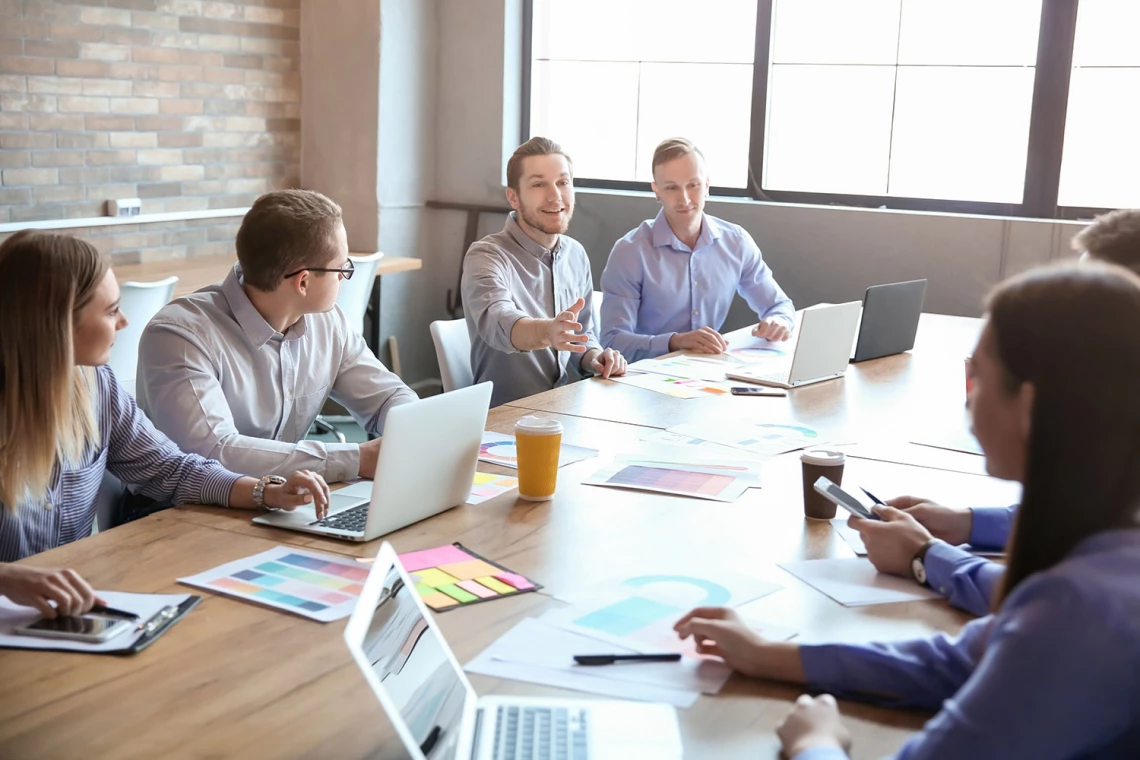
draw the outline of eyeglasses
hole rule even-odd
[[[342,276],[346,280],[351,279],[355,269],[352,259],[348,259],[344,268],[324,268],[308,267],[300,269],[292,273],[284,275],[284,279],[288,279],[296,276],[305,271],[316,272],[335,272]]]

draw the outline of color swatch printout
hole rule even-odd
[[[193,576],[179,579],[181,583],[283,610],[322,622],[329,622],[346,617],[351,613],[368,574],[368,568],[361,566],[352,559],[280,546],[265,552],[231,562]]]
[[[488,431],[484,431],[478,459],[484,462],[510,468],[517,469],[517,450],[514,436]],[[599,450],[569,445],[563,443],[560,450],[559,468],[597,455]]]
[[[466,503],[472,505],[481,503],[518,487],[518,480],[514,477],[477,472],[473,476],[473,486]]]
[[[691,379],[663,374],[646,372],[641,374],[628,374],[620,377],[610,378],[612,381],[653,391],[679,398],[688,399],[711,395],[715,396],[730,394],[731,385],[723,381],[717,382],[698,379]]]
[[[491,600],[518,593],[537,590],[540,585],[483,558],[459,544],[454,544],[397,555],[399,560],[409,574],[424,603],[437,612],[457,607]]]
[[[747,462],[678,462],[620,456],[612,464],[597,471],[584,484],[650,491],[726,502],[735,501],[749,487],[759,486],[759,464]]]

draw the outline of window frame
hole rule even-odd
[[[711,187],[712,196],[739,197],[772,202],[870,208],[1064,220],[1086,219],[1112,209],[1058,206],[1058,198],[1079,0],[1043,0],[1031,107],[1023,199],[1017,204],[905,197],[767,190],[761,187],[765,142],[768,79],[774,0],[757,0],[757,5],[747,188]],[[530,138],[533,9],[534,0],[523,0],[522,47],[523,54],[521,139]],[[575,178],[576,187],[651,192],[649,182]]]

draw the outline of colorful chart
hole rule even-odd
[[[514,489],[518,486],[518,478],[479,472],[475,472],[472,490],[467,500],[467,504],[477,504]]]
[[[740,360],[745,363],[755,363],[768,360],[784,358],[786,354],[785,350],[774,348],[737,348],[735,349],[729,349],[726,353]]]
[[[460,606],[491,600],[518,593],[536,590],[542,586],[485,559],[457,543],[430,549],[397,555],[399,560],[411,577],[417,592],[428,606],[438,612]]]
[[[749,488],[760,484],[757,475],[747,464],[740,467],[734,465],[720,466],[703,463],[657,462],[642,460],[631,461],[619,456],[615,461],[594,473],[584,484],[641,490],[727,502],[735,501]]]
[[[182,583],[296,613],[325,623],[349,616],[369,571],[349,559],[277,546],[275,549],[225,564],[192,577],[179,579]]]
[[[638,488],[687,492],[696,495],[717,495],[734,482],[733,477],[633,465],[625,467],[609,479],[609,483],[616,485],[625,485]]]
[[[517,451],[514,436],[489,431],[485,431],[482,437],[482,441],[478,460],[510,468],[517,469]],[[559,468],[597,455],[599,450],[570,445],[563,443],[560,448],[559,461]]]

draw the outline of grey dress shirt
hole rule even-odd
[[[314,470],[331,482],[356,478],[359,470],[359,445],[303,440],[328,397],[343,405],[367,432],[379,434],[390,408],[418,399],[415,393],[376,359],[359,333],[351,328],[339,307],[324,313],[305,315],[282,335],[269,325],[242,289],[240,265],[236,265],[224,281],[175,300],[163,308],[145,328],[140,342],[136,400],[150,419],[183,450],[217,460],[233,471],[250,475],[287,474],[299,469]]]
[[[588,339],[586,348],[601,348],[597,338],[591,269],[584,247],[574,239],[561,235],[554,250],[545,249],[525,234],[512,211],[502,232],[489,235],[471,246],[464,259],[462,286],[463,307],[472,345],[471,362],[475,382],[494,381],[491,405],[495,406],[572,382],[588,374],[580,365],[583,354],[546,348],[521,352],[511,343],[511,330],[520,318],[550,319],[571,306],[580,296],[586,302],[578,318]]]

